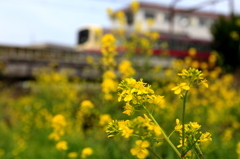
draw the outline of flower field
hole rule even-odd
[[[240,157],[240,138],[239,134],[240,126],[240,106],[239,90],[233,75],[224,73],[221,68],[216,66],[211,69],[201,68],[201,78],[204,84],[190,85],[182,84],[183,76],[190,67],[190,56],[185,59],[175,60],[170,69],[162,69],[160,65],[147,69],[150,81],[145,81],[143,72],[143,79],[134,79],[135,71],[130,61],[124,61],[119,64],[114,63],[114,56],[107,56],[110,51],[114,51],[113,38],[109,34],[105,39],[105,61],[104,66],[105,74],[93,83],[77,78],[68,78],[68,71],[57,72],[50,66],[40,71],[37,76],[35,81],[25,81],[19,87],[1,84],[0,117],[1,138],[0,145],[0,158],[4,159],[59,158],[114,158],[118,159],[135,158],[155,158],[154,152],[162,158],[175,159],[178,155],[167,142],[163,134],[153,120],[156,120],[167,136],[171,135],[171,142],[180,153],[182,145],[179,138],[181,133],[182,107],[181,94],[189,90],[185,112],[185,124],[189,123],[197,130],[211,134],[206,142],[201,142],[201,150],[205,158],[235,159]],[[155,95],[148,98],[147,111],[141,109],[135,105],[126,102],[138,103],[139,101],[132,101],[135,95],[127,97],[121,92],[130,87],[119,84],[130,77],[135,81],[139,81],[147,90],[136,93],[143,99],[143,95]],[[115,127],[117,131],[111,131],[110,126],[113,121],[118,123]],[[116,68],[122,76],[118,78],[112,68]],[[125,129],[118,126],[122,121]],[[132,123],[130,128],[126,122]],[[150,118],[148,111],[154,118]],[[191,158],[191,154],[184,157]],[[142,154],[138,152],[142,149]],[[140,87],[136,90],[141,91]]]

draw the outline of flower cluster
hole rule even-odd
[[[136,81],[135,79],[131,78],[127,78],[123,80],[122,80],[117,89],[118,89],[118,93],[119,97],[118,100],[119,102],[122,101],[126,102],[125,110],[124,113],[130,115],[134,113],[135,107],[144,106],[142,105],[151,104],[159,104],[161,101],[163,97],[164,96],[156,95],[155,96],[155,92],[150,88],[152,86],[145,84],[141,78],[140,81]]]
[[[124,79],[129,77],[135,74],[135,71],[133,67],[132,66],[130,61],[124,60],[126,61],[123,61],[120,63],[118,67],[120,72],[122,75],[122,79]]]
[[[103,94],[104,92],[104,97],[106,100],[110,100],[114,97],[111,94],[111,92],[115,92],[118,83],[116,81],[116,76],[113,70],[116,65],[116,63],[114,59],[114,57],[117,53],[116,51],[116,47],[115,42],[116,40],[112,34],[106,34],[102,39],[102,55],[103,55],[102,59],[104,70],[103,76],[103,80],[101,85],[102,89]]]
[[[201,125],[200,125],[196,122],[189,122],[189,124],[185,124],[184,127],[184,131],[185,135],[184,140],[184,144],[183,146],[182,139],[182,133],[183,135],[182,129],[183,131],[182,127],[183,127],[180,123],[179,119],[176,119],[176,122],[175,131],[179,132],[180,136],[180,145],[177,146],[178,148],[183,147],[184,150],[189,150],[192,148],[190,147],[195,147],[199,146],[204,143],[210,141],[212,141],[211,134],[209,132],[203,133],[200,131]]]
[[[199,70],[194,68],[189,68],[188,70],[184,69],[183,69],[181,73],[179,73],[177,74],[185,80],[185,82],[182,82],[178,84],[179,85],[171,89],[176,94],[181,94],[185,89],[186,91],[190,90],[190,87],[196,85],[202,85],[207,88],[208,88],[207,80],[205,79],[204,79],[202,71]]]
[[[110,138],[116,135],[121,134],[124,138],[128,138],[131,136],[137,136],[143,138],[155,137],[159,137],[161,135],[161,131],[159,127],[148,118],[146,114],[144,114],[144,117],[140,116],[137,117],[131,120],[122,120],[120,121],[114,120],[111,122],[109,124],[107,128],[107,133],[109,138]]]
[[[105,34],[102,39],[102,47],[101,51],[103,56],[102,58],[102,62],[106,70],[107,68],[107,70],[112,69],[116,66],[116,63],[114,59],[114,56],[117,55],[116,48],[116,43],[115,45],[116,40],[114,36],[111,34]]]
[[[109,71],[104,72],[103,76],[103,80],[101,84],[102,90],[102,92],[104,93],[104,97],[106,100],[110,100],[114,97],[113,96],[111,92],[115,92],[117,91],[116,87],[117,89],[118,82],[116,80],[116,76],[114,72],[109,70]]]
[[[65,131],[65,128],[67,124],[63,115],[59,114],[55,116],[52,119],[52,123],[53,131],[49,136],[49,138],[54,140],[56,141],[60,140],[60,137],[64,135]]]

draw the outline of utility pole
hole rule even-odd
[[[182,0],[173,0],[172,3],[171,2],[169,9],[170,7],[169,21],[170,19],[169,26],[169,33],[171,37],[173,37],[174,31],[174,23],[175,11],[175,7],[178,2]],[[207,0],[205,1],[200,3],[195,6],[197,7],[192,7],[192,8],[185,11],[184,13],[190,14],[191,13],[201,9],[202,8],[208,5],[213,5],[220,2],[221,1],[225,1],[223,0]],[[228,0],[229,2],[229,6],[231,15],[235,14],[234,13],[234,0]]]
[[[175,7],[177,3],[178,2],[182,0],[173,0],[171,4],[170,5],[169,21],[169,31],[170,37],[173,37],[174,33],[174,23],[175,11]]]
[[[230,11],[230,15],[234,15],[234,0],[229,0],[229,5]]]

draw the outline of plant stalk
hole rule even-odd
[[[184,96],[183,97],[183,106],[182,117],[182,155],[181,155],[183,158],[184,156],[182,156],[183,155],[184,155],[184,147],[183,149],[184,145],[184,143],[185,139],[184,141],[185,137],[185,113],[186,103],[188,91],[186,91]]]
[[[160,130],[163,135],[165,139],[168,143],[173,149],[177,154],[179,158],[181,158],[181,154],[173,144],[171,141],[160,126],[152,115],[146,108],[147,107],[143,106],[144,110],[146,111],[148,115],[152,120],[155,124],[159,126]]]

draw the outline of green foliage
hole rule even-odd
[[[222,64],[221,64],[226,70],[227,71],[234,71],[238,68],[240,67],[240,20],[240,16],[238,15],[232,15],[229,17],[220,16],[218,20],[217,19],[211,27],[211,32],[213,36],[213,49],[214,49],[218,52],[222,58]]]

